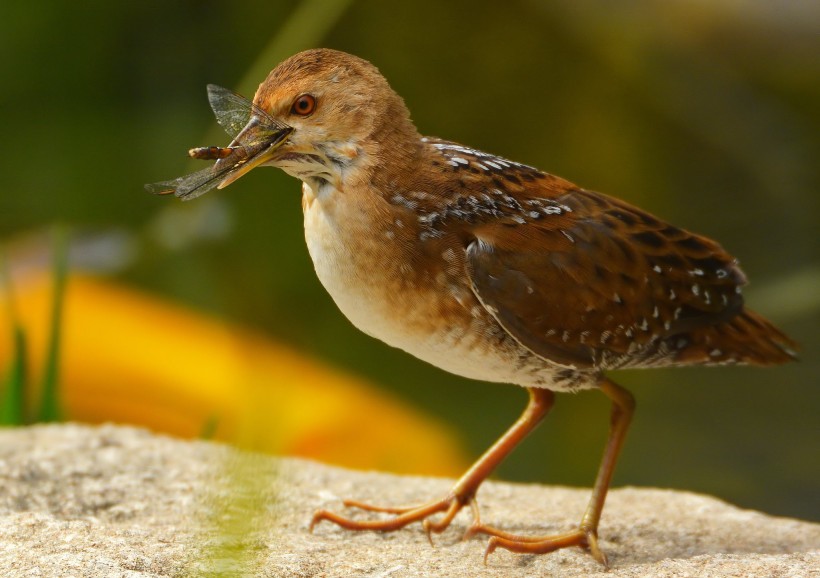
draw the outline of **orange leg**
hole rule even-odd
[[[457,482],[446,496],[441,499],[420,505],[401,507],[381,507],[348,500],[343,505],[369,511],[394,514],[395,517],[383,520],[371,520],[357,521],[326,510],[319,510],[314,514],[310,527],[311,531],[317,523],[325,520],[351,530],[395,531],[413,522],[421,521],[429,537],[432,532],[440,533],[446,529],[460,510],[466,505],[470,504],[474,518],[473,528],[484,528],[480,523],[475,496],[480,485],[491,473],[511,452],[544,418],[554,402],[554,393],[548,390],[539,388],[528,388],[529,402],[524,412],[512,427],[489,449],[475,463]],[[429,520],[429,516],[444,511],[443,517],[436,521]]]
[[[610,432],[589,503],[578,529],[567,533],[548,536],[533,537],[519,536],[481,525],[475,526],[470,531],[491,534],[485,554],[485,563],[489,554],[498,548],[520,553],[541,554],[572,546],[578,546],[588,550],[595,559],[607,567],[607,561],[598,544],[598,527],[607,492],[611,481],[617,459],[623,444],[635,407],[634,398],[628,391],[603,376],[599,383],[601,391],[611,399],[612,406]]]

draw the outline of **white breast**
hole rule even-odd
[[[384,286],[388,281],[387,271],[375,270],[370,263],[381,261],[372,251],[379,249],[363,241],[371,233],[370,224],[362,211],[345,205],[338,192],[323,192],[322,198],[317,198],[307,184],[303,184],[305,236],[309,253],[313,261],[318,278],[345,316],[361,331],[395,346],[402,329],[393,319],[383,298]]]

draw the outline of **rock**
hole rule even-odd
[[[459,541],[470,520],[469,513],[461,513],[451,528],[430,545],[418,523],[395,533],[348,532],[325,522],[309,534],[307,525],[315,508],[342,509],[340,496],[381,504],[413,503],[441,496],[450,487],[450,480],[351,471],[296,459],[280,459],[241,452],[213,443],[181,441],[126,427],[65,424],[0,430],[0,576],[11,578],[26,576],[141,577],[257,576],[270,577],[359,576],[393,578],[439,576],[454,577],[601,576],[614,577],[820,576],[820,525],[742,510],[710,497],[683,492],[641,488],[622,488],[611,491],[601,526],[602,545],[613,567],[608,574],[578,548],[540,556],[517,555],[498,550],[484,566],[482,560],[486,537]],[[479,493],[483,521],[518,533],[541,534],[569,530],[577,523],[588,498],[588,490],[490,482]]]

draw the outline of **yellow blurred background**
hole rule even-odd
[[[527,400],[520,388],[472,382],[445,374],[358,333],[339,313],[316,279],[302,238],[299,183],[275,170],[256,170],[234,185],[190,203],[148,195],[141,186],[201,168],[185,156],[188,147],[226,143],[209,110],[204,85],[215,82],[249,96],[278,61],[310,46],[331,46],[372,60],[405,99],[422,133],[441,136],[542,168],[589,188],[624,198],[682,226],[717,239],[738,258],[751,281],[747,301],[802,343],[801,362],[777,369],[727,368],[625,372],[616,378],[636,394],[639,409],[614,483],[701,490],[767,512],[820,520],[819,391],[820,250],[820,106],[820,6],[810,2],[667,0],[604,3],[582,0],[450,1],[320,0],[240,3],[205,0],[70,3],[47,0],[6,6],[0,25],[0,64],[3,153],[0,157],[0,245],[14,274],[15,301],[32,339],[31,370],[38,370],[47,328],[50,250],[47,231],[57,222],[71,229],[70,265],[60,378],[69,419],[137,423],[185,436],[213,435],[253,449],[313,456],[335,463],[404,471],[455,474],[512,423]],[[600,394],[562,395],[546,423],[499,470],[503,479],[588,486],[593,480],[607,426],[607,404]],[[10,328],[0,319],[0,377],[8,370]]]
[[[65,419],[91,423],[109,422],[144,425],[155,431],[187,438],[208,437],[247,449],[274,454],[305,457],[354,468],[372,468],[403,473],[419,473],[456,476],[468,465],[452,431],[361,379],[354,378],[252,332],[202,315],[154,296],[99,279],[78,275],[68,278],[61,324],[60,371],[60,395]],[[54,297],[52,279],[44,271],[14,279],[12,295],[0,293],[4,300],[12,299],[12,308],[28,339],[30,384],[42,383],[47,346],[49,321]],[[0,333],[0,367],[9,366],[12,343],[8,331]],[[29,406],[37,405],[38,388],[30,388]],[[0,327],[9,327],[12,320],[0,313]]]

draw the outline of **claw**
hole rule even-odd
[[[435,547],[435,543],[433,542],[432,533],[433,531],[432,524],[429,519],[425,519],[422,523],[423,530],[424,530],[429,543],[431,547]]]
[[[585,540],[586,544],[581,546],[586,550],[587,550],[594,559],[603,565],[605,569],[609,569],[609,565],[608,560],[604,552],[600,549],[598,541],[597,530],[593,528],[582,528],[581,529],[585,534]]]

